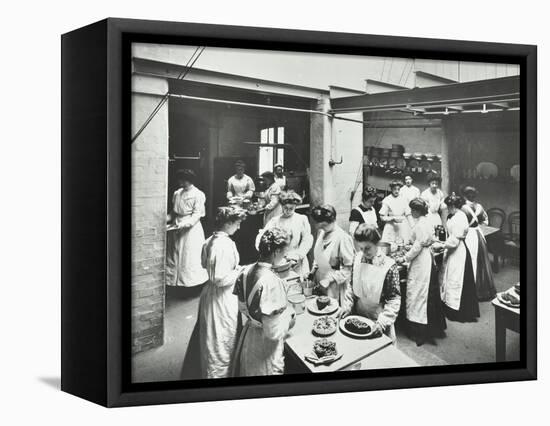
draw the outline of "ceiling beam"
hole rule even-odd
[[[332,113],[339,113],[350,112],[412,109],[442,106],[460,106],[466,104],[504,102],[519,100],[519,76],[514,76],[494,79],[452,84],[382,93],[352,96],[331,100]]]

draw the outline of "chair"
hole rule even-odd
[[[508,258],[516,262],[519,262],[520,256],[520,211],[511,212],[508,218],[509,233],[504,235],[504,247],[505,251],[504,255]]]
[[[499,208],[491,208],[486,211],[488,218],[489,226],[491,226],[500,229],[502,232],[502,229],[505,223],[506,219],[506,216],[505,211]]]

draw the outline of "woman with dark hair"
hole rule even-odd
[[[426,201],[420,198],[415,198],[409,204],[412,216],[416,221],[411,234],[412,246],[403,257],[396,259],[397,263],[409,263],[406,291],[406,314],[410,327],[410,331],[418,346],[422,345],[427,339],[444,335],[446,324],[439,288],[438,272],[435,266],[430,248],[434,240],[433,229],[427,217],[428,207]]]
[[[349,282],[351,274],[351,268],[355,252],[352,237],[336,224],[336,212],[333,206],[326,204],[314,208],[312,211],[312,218],[315,223],[318,230],[316,241],[314,248],[314,263],[313,270],[315,274],[314,279],[319,285],[321,293],[335,299],[341,304],[344,298],[346,286]]]
[[[266,184],[267,188],[264,195],[266,203],[264,210],[264,227],[269,221],[269,220],[281,214],[282,208],[280,204],[279,197],[281,192],[281,188],[275,181],[273,172],[263,172],[261,175]]]
[[[349,233],[352,237],[356,229],[361,223],[365,223],[376,226],[378,225],[378,216],[374,207],[377,197],[376,191],[371,187],[367,187],[362,194],[362,201],[360,205],[351,210],[349,220]]]
[[[167,218],[167,222],[176,224],[177,228],[167,233],[166,260],[166,285],[177,286],[191,287],[204,283],[208,278],[207,272],[201,265],[201,248],[205,240],[204,232],[199,218],[205,217],[205,194],[194,186],[195,174],[192,170],[184,169],[177,172],[176,177],[179,188],[174,193],[172,199],[172,211]]]
[[[463,194],[467,201],[462,208],[468,219],[470,228],[465,241],[471,255],[471,257],[478,298],[481,302],[491,300],[495,297],[496,293],[491,265],[489,258],[486,240],[479,225],[488,225],[488,217],[482,205],[477,200],[477,189],[471,186],[466,186],[463,190]]]
[[[239,201],[252,198],[255,188],[254,180],[249,176],[245,174],[246,164],[241,160],[237,160],[235,163],[235,174],[228,179],[227,190],[227,198],[230,202],[235,199]]]
[[[400,195],[400,189],[402,185],[401,181],[394,180],[389,184],[391,194],[384,198],[381,208],[379,212],[381,220],[385,223],[382,236],[382,241],[390,243],[397,242],[400,238],[405,244],[410,240],[411,224],[410,210],[406,199]]]
[[[365,224],[360,224],[354,234],[355,242],[361,251],[355,255],[352,268],[351,285],[347,286],[344,300],[342,304],[342,319],[352,313],[364,316],[375,322],[370,337],[376,337],[385,333],[395,342],[396,338],[394,324],[399,312],[401,304],[399,270],[394,260],[384,254],[378,247],[381,237],[376,226]]]
[[[272,266],[281,262],[285,255],[289,240],[288,234],[280,228],[273,228],[265,231],[260,238],[259,247],[259,261],[245,268],[237,279],[234,291],[238,298],[239,310],[247,320],[240,334],[237,349],[234,357],[233,376],[259,376],[283,374],[284,370],[284,357],[283,353],[285,337],[294,324],[295,312],[287,307],[287,299],[284,282],[272,271]]]
[[[261,236],[265,230],[277,227],[283,229],[289,234],[290,238],[289,246],[286,255],[286,259],[292,262],[292,268],[297,274],[303,278],[307,276],[310,271],[307,256],[313,244],[313,238],[308,218],[304,215],[295,212],[297,205],[301,204],[302,199],[294,190],[282,191],[279,198],[282,209],[282,214],[274,217],[260,230],[256,239],[256,248],[258,248]]]
[[[428,203],[428,218],[434,230],[436,226],[442,225],[441,213],[442,214],[446,207],[444,200],[444,194],[439,188],[441,184],[441,176],[434,174],[428,176],[429,189],[428,188],[422,192],[421,197],[423,199]]]
[[[217,211],[215,222],[217,230],[206,241],[202,248],[201,258],[203,267],[208,273],[209,280],[202,290],[199,306],[198,319],[200,334],[201,378],[215,378],[228,377],[230,364],[236,341],[238,313],[238,299],[233,293],[234,284],[241,269],[239,265],[239,254],[234,242],[230,237],[238,230],[242,221],[246,218],[245,210],[235,207],[220,207]]]
[[[441,295],[446,308],[447,319],[463,322],[475,322],[480,315],[478,299],[477,298],[474,277],[470,253],[465,243],[465,239],[469,229],[469,223],[465,213],[461,210],[465,202],[464,198],[453,193],[447,197],[444,201],[448,208],[449,212],[447,223],[448,236],[445,242],[435,242],[432,246],[435,251],[445,250],[442,270],[440,275]]]

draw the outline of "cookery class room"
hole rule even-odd
[[[485,363],[520,360],[520,84],[519,65],[507,64],[161,44],[133,43],[132,48],[131,105],[131,378],[134,383]]]

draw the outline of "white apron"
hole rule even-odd
[[[363,219],[364,223],[377,226],[377,217],[374,208],[369,209],[371,210],[364,211],[357,207],[355,207],[354,210],[358,211],[361,215]]]
[[[333,238],[329,244],[323,249],[323,243],[324,231],[320,231],[314,249],[314,258],[318,268],[315,274],[315,279],[318,284],[322,279],[326,278],[333,269],[330,263],[330,258],[336,238]],[[335,299],[341,304],[344,299],[345,293],[345,285],[338,285],[338,283],[332,282],[326,290],[326,295]]]
[[[444,256],[440,280],[441,284],[441,297],[443,302],[450,308],[457,311],[460,309],[460,305],[463,286],[467,253],[467,249],[462,235],[466,233],[468,225],[466,216],[462,211],[458,211],[452,218],[447,221],[447,226],[450,236],[459,240],[458,244],[455,248],[447,249]]]
[[[477,214],[472,209],[469,205],[465,204],[463,207],[472,217],[469,223],[470,226],[467,234],[465,239],[465,243],[470,253],[471,260],[474,278],[475,283],[476,282],[477,270],[478,259],[479,243],[479,238],[484,238],[479,226],[472,227],[472,225],[478,224]]]
[[[411,232],[410,224],[406,216],[408,207],[404,198],[398,197],[394,197],[391,195],[384,200],[388,210],[383,206],[380,213],[381,215],[396,216],[403,216],[403,221],[398,223],[394,222],[386,222],[383,230],[381,242],[395,243],[397,238],[402,238],[405,244],[409,241]]]
[[[362,253],[358,253],[355,258],[353,267],[352,284],[352,288],[354,295],[358,298],[355,305],[355,312],[376,322],[384,307],[380,302],[383,287],[386,276],[390,268],[395,264],[394,260],[386,256],[382,256],[384,260],[382,264],[370,264],[361,262],[363,255]],[[395,343],[396,338],[394,325],[393,324],[384,331]]]
[[[407,254],[411,253],[411,251],[417,252],[416,256],[410,260],[408,271],[406,294],[406,314],[409,321],[421,324],[427,324],[427,311],[428,297],[432,265],[433,259],[429,245],[431,226],[428,218],[421,218],[417,222],[413,231],[413,246]]]

